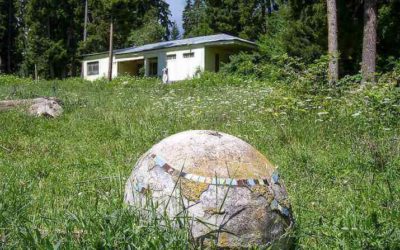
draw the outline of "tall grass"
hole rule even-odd
[[[256,147],[278,166],[288,189],[296,221],[295,235],[297,247],[309,249],[400,248],[400,215],[399,92],[391,85],[382,84],[376,87],[360,90],[349,85],[336,89],[321,89],[310,91],[300,86],[294,88],[274,83],[205,74],[202,78],[167,86],[150,79],[119,78],[110,83],[99,81],[92,83],[79,79],[33,82],[29,80],[5,76],[0,77],[0,99],[30,98],[40,96],[56,96],[62,100],[65,112],[59,119],[33,118],[17,111],[0,113],[0,248],[119,248],[142,249],[189,249],[187,233],[159,221],[155,215],[149,217],[139,211],[126,208],[122,203],[125,182],[139,156],[164,137],[188,129],[210,129],[222,131],[244,139]]]

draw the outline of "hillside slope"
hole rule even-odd
[[[333,90],[323,88],[313,92],[299,86],[293,87],[271,83],[230,78],[214,75],[207,75],[199,79],[169,86],[162,85],[151,79],[138,79],[120,78],[110,83],[100,81],[93,83],[75,79],[34,83],[28,80],[5,76],[0,76],[0,99],[28,98],[42,96],[55,96],[63,100],[65,112],[59,119],[33,118],[17,111],[0,112],[0,248],[16,248],[26,246],[41,248],[54,246],[80,248],[118,247],[180,249],[187,248],[187,234],[182,230],[172,230],[169,225],[161,226],[155,218],[143,220],[140,211],[128,211],[122,204],[124,183],[138,157],[164,137],[189,129],[209,129],[222,131],[244,139],[262,152],[277,166],[287,186],[296,220],[296,227],[293,233],[298,248],[313,249],[400,248],[400,99],[399,91],[387,84],[361,90],[351,86]]]

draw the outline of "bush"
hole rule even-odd
[[[13,75],[4,75],[0,74],[0,85],[5,85],[22,84],[29,84],[35,82],[30,78],[23,78]]]

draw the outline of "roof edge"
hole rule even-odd
[[[136,53],[147,52],[153,50],[158,50],[170,48],[180,47],[194,45],[209,44],[221,42],[226,41],[235,41],[246,44],[252,46],[254,46],[254,49],[258,47],[257,43],[238,37],[223,33],[219,33],[219,34],[210,35],[206,36],[202,36],[190,38],[180,39],[176,40],[159,42],[159,43],[168,42],[172,43],[174,42],[187,40],[194,39],[204,38],[214,36],[227,36],[230,38],[221,39],[217,39],[214,41],[208,41],[194,43],[190,44],[191,43],[185,44],[178,44],[172,45],[168,47],[163,47],[154,49],[148,48],[150,49],[144,49],[141,51],[136,52]],[[133,50],[142,47],[143,46],[141,46],[136,47],[131,47],[119,49],[117,49],[113,51],[114,55],[122,55],[131,53],[135,53],[131,51]],[[106,52],[101,52],[86,54],[81,55],[82,58],[104,55],[107,57],[108,51],[104,51]],[[157,43],[149,43],[151,44],[142,45],[145,46],[149,46],[159,44]]]

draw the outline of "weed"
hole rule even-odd
[[[65,114],[57,119],[35,119],[17,111],[0,112],[0,248],[115,248],[138,249],[188,249],[189,234],[183,229],[177,229],[164,217],[123,206],[123,190],[125,182],[138,158],[153,145],[165,137],[188,129],[214,129],[237,136],[251,143],[277,165],[287,187],[297,224],[293,233],[298,248],[319,249],[400,248],[400,214],[399,93],[392,84],[382,82],[375,87],[360,89],[354,84],[344,83],[334,90],[309,84],[290,86],[269,81],[216,74],[205,74],[199,78],[167,86],[159,84],[157,80],[121,77],[110,83],[103,80],[89,82],[78,79],[35,83],[29,80],[8,76],[0,76],[0,99],[13,98],[26,98],[57,95],[64,103]],[[310,75],[309,80],[320,79]],[[150,206],[148,211],[154,211],[154,206]]]

